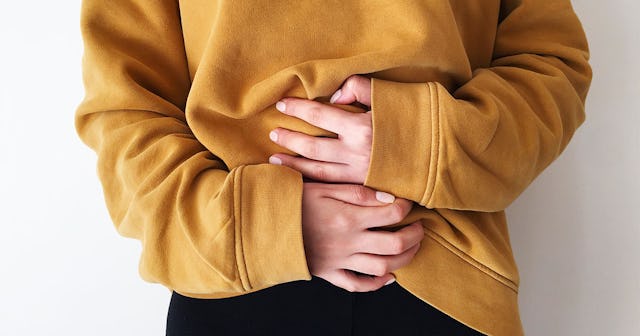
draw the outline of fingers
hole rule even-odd
[[[409,263],[419,248],[420,242],[425,236],[420,220],[394,232],[372,231],[368,228],[383,226],[400,222],[412,208],[412,202],[360,185],[352,184],[331,184],[305,182],[304,186],[303,199],[303,232],[308,266],[311,273],[349,291],[375,291],[393,279],[391,272]]]
[[[347,203],[359,206],[377,206],[393,204],[396,200],[394,196],[385,192],[375,190],[361,185],[353,184],[319,184],[319,187],[324,188],[325,196]],[[399,202],[409,202],[411,201],[403,200]]]
[[[354,224],[361,228],[366,229],[376,228],[395,224],[401,222],[408,214],[411,210],[414,202],[400,198],[396,198],[394,202],[389,204],[377,207],[352,207],[351,219]]]
[[[398,255],[411,249],[421,242],[424,237],[424,230],[420,221],[417,221],[395,232],[385,231],[374,231],[366,232],[364,236],[360,239],[355,247],[360,253],[380,255]]]
[[[277,128],[270,132],[270,139],[281,146],[310,159],[321,161],[340,163],[345,163],[343,160],[344,155],[342,145],[339,140],[331,138],[317,137],[312,136],[302,133],[281,128]]]
[[[371,105],[371,80],[366,77],[358,75],[353,75],[346,79],[341,88],[334,93],[330,100],[331,103],[342,104],[350,104],[356,101],[370,107]]]
[[[284,165],[292,168],[300,172],[305,176],[317,181],[330,181],[336,183],[362,183],[363,181],[358,180],[355,176],[351,176],[345,168],[347,165],[341,163],[323,162],[309,159],[302,157],[297,157],[284,154],[278,154],[270,157],[269,162],[273,164]]]
[[[358,118],[357,113],[349,112],[336,107],[333,107],[323,103],[311,100],[295,98],[284,98],[276,103],[276,108],[280,111],[288,115],[294,116],[320,128],[330,131],[337,134],[345,134],[345,125],[361,122],[361,118]]]
[[[337,270],[325,275],[318,275],[322,278],[328,281],[334,285],[342,288],[350,292],[362,292],[375,291],[388,284],[392,283],[396,280],[392,274],[386,274],[382,276],[376,277],[365,275],[360,275],[348,270]]]
[[[406,199],[398,198],[386,193],[373,191],[375,190],[363,186],[348,184],[325,184],[326,196],[335,199],[358,206],[351,209],[351,220],[354,224],[365,229],[390,225],[398,223],[403,220],[410,211],[413,205],[412,201]],[[380,202],[388,204],[375,207],[366,207],[373,205],[381,205],[380,203],[372,205],[374,196]]]
[[[398,255],[384,256],[372,254],[367,254],[361,253],[353,255],[347,259],[344,268],[353,271],[379,277],[390,273],[400,268],[409,264],[419,249],[420,244],[416,244],[406,251]]]

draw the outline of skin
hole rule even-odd
[[[318,181],[364,184],[369,165],[372,145],[372,122],[371,111],[364,113],[353,113],[317,101],[297,98],[285,98],[276,103],[276,108],[283,113],[303,120],[313,125],[337,134],[338,138],[315,137],[283,128],[276,128],[271,132],[270,137],[272,141],[301,155],[301,157],[296,157],[281,153],[273,155],[270,159],[271,163],[286,165],[299,171],[304,175]],[[343,85],[332,97],[332,103],[341,104],[349,104],[358,102],[370,108],[371,102],[371,86],[369,78],[355,75],[348,78]]]
[[[270,135],[272,141],[300,155],[296,157],[278,152],[269,159],[270,163],[285,165],[299,171],[305,176],[319,182],[305,182],[303,189],[302,220],[303,236],[308,266],[311,273],[349,291],[363,292],[376,290],[395,280],[392,272],[410,263],[419,248],[425,233],[419,221],[394,232],[370,230],[398,223],[411,211],[412,202],[363,186],[369,166],[372,143],[372,125],[371,110],[364,113],[353,113],[316,101],[297,98],[284,98],[275,105],[281,112],[337,134],[338,138],[315,137],[283,128],[274,129]],[[371,83],[367,77],[355,75],[348,78],[332,97],[331,102],[337,104],[351,104],[356,102],[371,107]]]

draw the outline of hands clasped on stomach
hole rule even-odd
[[[372,291],[394,281],[392,272],[408,264],[417,252],[425,233],[419,221],[394,232],[374,229],[399,223],[411,210],[412,202],[363,186],[369,166],[372,143],[372,125],[371,112],[353,113],[315,101],[295,98],[284,98],[275,105],[282,112],[337,134],[337,139],[312,136],[281,128],[271,131],[271,140],[302,156],[296,157],[284,154],[274,154],[269,161],[274,164],[283,164],[299,171],[310,179],[332,183],[310,182],[304,183],[302,206],[303,236],[308,267],[311,273],[349,291]],[[331,103],[350,104],[356,101],[367,106],[371,106],[371,88],[369,79],[362,76],[350,76],[331,99]]]

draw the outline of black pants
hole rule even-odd
[[[300,281],[283,284],[253,293],[226,299],[194,299],[173,292],[167,316],[167,336],[241,335],[320,335],[324,336],[345,335],[483,335],[465,326],[415,297],[395,283],[374,292],[360,293],[351,293],[334,286],[322,279],[314,277],[311,281]]]

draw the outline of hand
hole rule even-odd
[[[364,184],[367,174],[370,162],[372,143],[372,124],[371,111],[364,113],[353,113],[317,101],[295,98],[284,98],[276,104],[276,108],[285,114],[299,118],[313,125],[337,134],[339,138],[316,137],[282,128],[278,128],[272,131],[270,135],[271,140],[284,147],[303,156],[297,157],[280,153],[269,157],[269,163],[286,165],[301,172],[305,176],[317,181]],[[331,98],[331,103],[348,104],[358,102],[367,106],[371,105],[371,83],[369,78],[362,76],[355,75],[348,78],[340,89]]]
[[[403,199],[396,199],[392,196],[360,185],[311,183],[304,183],[302,203],[302,220],[303,238],[308,267],[311,274],[324,279],[337,286],[353,292],[374,291],[395,280],[391,272],[408,264],[417,252],[424,237],[423,227],[419,221],[394,232],[380,230],[372,231],[371,229],[398,223],[407,215],[411,208],[413,202]]]

